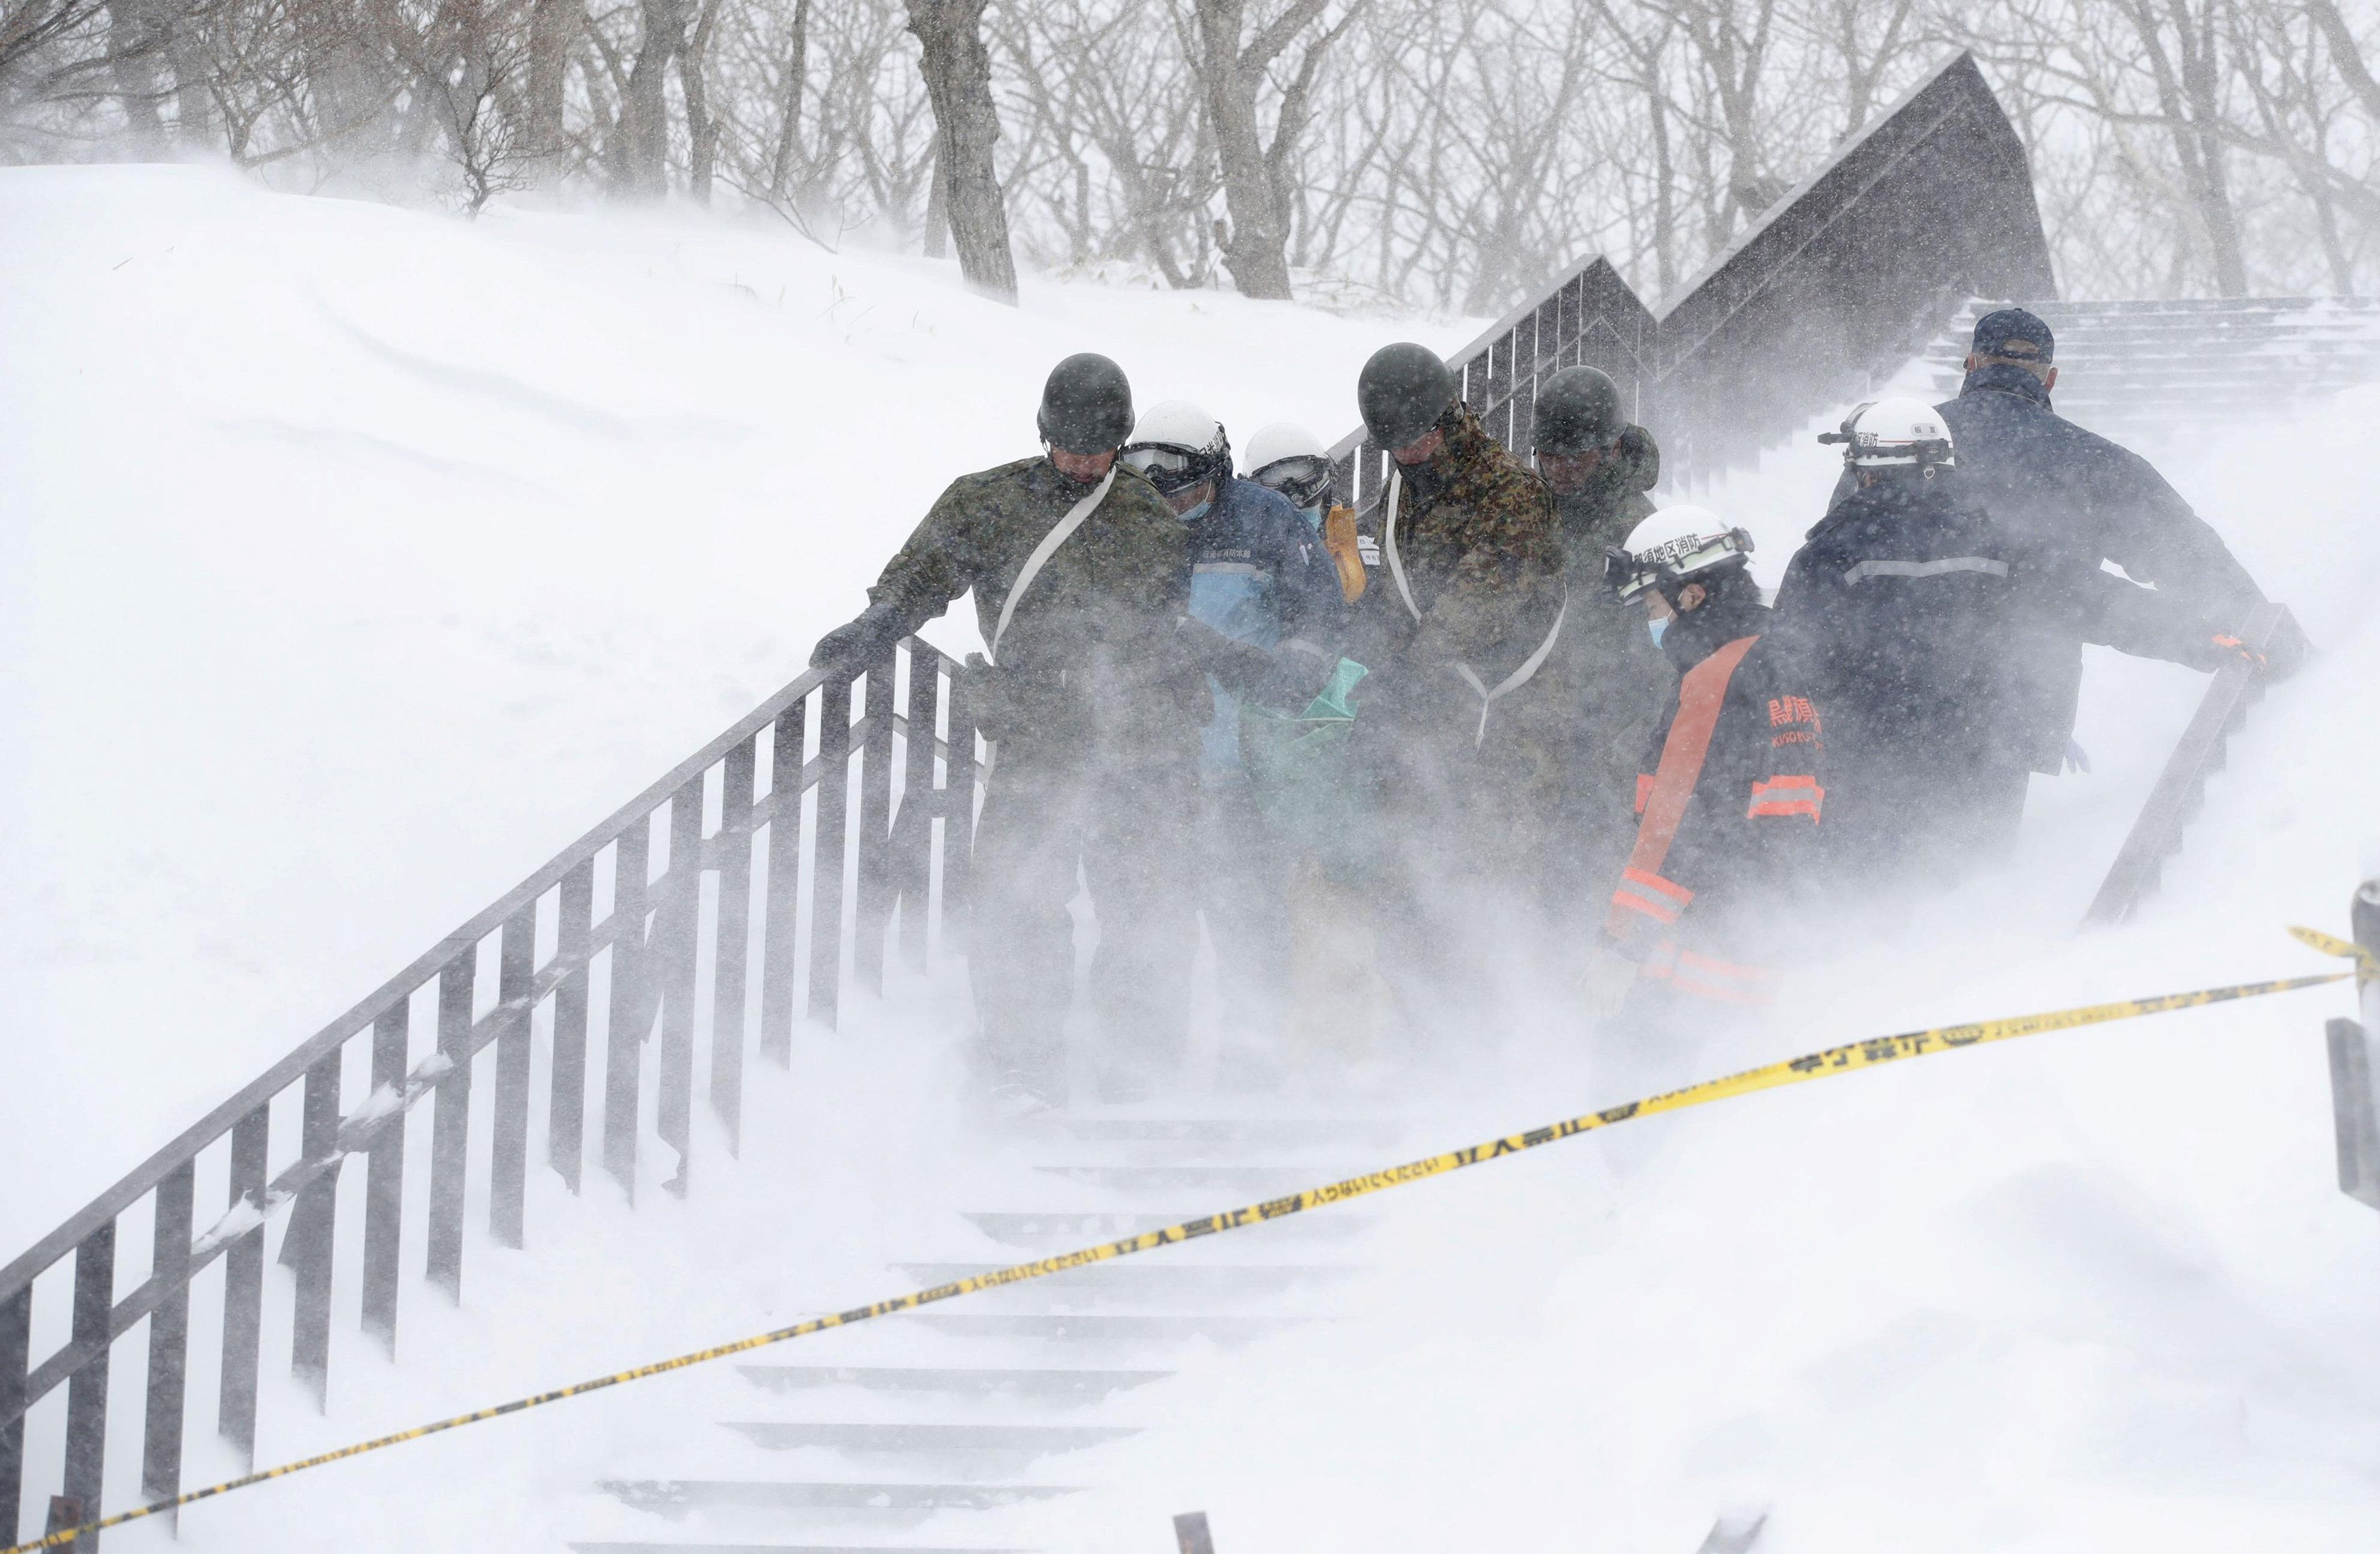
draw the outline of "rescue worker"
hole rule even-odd
[[[1246,453],[1247,479],[1285,497],[1322,541],[1334,565],[1347,602],[1352,604],[1361,597],[1368,582],[1353,507],[1330,503],[1333,470],[1322,443],[1308,429],[1295,423],[1275,422],[1259,429],[1249,441]]]
[[[1533,463],[1552,493],[1563,555],[1568,613],[1547,674],[1568,698],[1571,717],[1560,730],[1562,791],[1554,839],[1547,853],[1546,900],[1555,916],[1572,917],[1601,908],[1598,883],[1615,871],[1634,832],[1631,811],[1639,753],[1674,697],[1676,674],[1651,640],[1641,610],[1621,601],[1603,583],[1607,554],[1656,510],[1647,494],[1659,479],[1659,452],[1651,433],[1627,420],[1617,383],[1596,367],[1575,366],[1555,372],[1537,387],[1531,435]]]
[[[1961,480],[2024,555],[2032,577],[2009,648],[2021,697],[2010,728],[2031,771],[2055,775],[2080,752],[2072,743],[2084,641],[2211,670],[2246,656],[2237,632],[2265,596],[2221,540],[2145,459],[2056,415],[2050,397],[2058,381],[2054,334],[2040,318],[2022,309],[2008,307],[1977,320],[1960,395],[1937,407],[1960,452]],[[2303,653],[2303,639],[2292,637],[2270,654],[2284,672]],[[2132,582],[2104,571],[2102,561],[2115,561]]]
[[[1210,708],[1194,650],[1178,627],[1189,605],[1191,532],[1143,475],[1115,459],[1134,426],[1129,384],[1115,362],[1087,352],[1062,359],[1046,381],[1038,422],[1043,454],[953,480],[880,577],[865,613],[820,639],[811,662],[868,664],[970,591],[987,653],[969,656],[961,692],[978,727],[993,745],[992,769],[973,849],[974,909],[969,965],[978,1017],[977,1065],[996,1109],[1014,1114],[1063,1104],[1068,1095],[1062,1032],[1075,975],[1071,902],[1081,867],[1100,929],[1088,984],[1102,1097],[1130,1099],[1167,1074],[1183,1059],[1196,916],[1190,865],[1197,736]]]
[[[1434,353],[1416,344],[1394,344],[1376,352],[1358,376],[1358,405],[1370,439],[1391,456],[1391,476],[1378,517],[1386,577],[1366,591],[1349,656],[1369,667],[1351,739],[1350,761],[1383,841],[1377,891],[1386,970],[1398,988],[1408,1019],[1424,1031],[1476,1015],[1479,997],[1493,981],[1484,953],[1513,941],[1498,909],[1526,903],[1536,885],[1560,790],[1558,743],[1550,729],[1566,714],[1549,683],[1532,685],[1558,641],[1564,616],[1561,554],[1548,492],[1542,482],[1493,441],[1458,395],[1454,377]]]
[[[1791,652],[1768,634],[1769,613],[1747,568],[1751,537],[1703,508],[1679,504],[1646,518],[1609,557],[1609,582],[1621,599],[1644,603],[1651,634],[1681,677],[1679,693],[1638,783],[1639,827],[1629,858],[1618,872],[1587,987],[1591,1010],[1607,1014],[1624,992],[1621,1024],[1670,1030],[1697,1014],[1758,1010],[1773,997],[1777,961],[1797,931],[1798,906],[1813,894],[1819,828],[1827,800],[1820,710]]]
[[[2004,536],[1961,491],[1956,446],[1941,415],[1919,400],[1900,396],[1860,406],[1824,442],[1843,443],[1846,473],[1856,488],[1808,532],[1778,592],[1774,613],[1803,650],[1818,704],[1826,709],[1830,760],[1841,791],[1830,806],[1823,834],[1832,868],[1867,886],[1885,875],[1948,882],[1971,863],[2003,853],[2013,843],[2025,790],[2026,749],[2013,731],[2008,648],[2018,605],[2019,572]]]
[[[1276,1069],[1289,973],[1288,877],[1292,854],[1260,813],[1243,747],[1243,718],[1291,719],[1302,714],[1338,668],[1347,610],[1338,577],[1320,539],[1283,495],[1233,475],[1231,446],[1221,423],[1195,404],[1173,400],[1143,413],[1120,458],[1148,480],[1188,529],[1192,545],[1189,612],[1195,620],[1254,651],[1220,665],[1208,677],[1213,705],[1199,759],[1200,819],[1197,856],[1202,907],[1215,951],[1224,1016],[1221,1074],[1227,1084],[1263,1088]]]

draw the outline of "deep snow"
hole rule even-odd
[[[12,983],[6,1235],[18,1244],[782,680],[948,475],[1014,454],[1046,359],[1093,346],[1242,421],[1298,414],[1335,435],[1361,356],[1396,334],[1452,346],[1470,330],[1081,285],[1031,288],[1023,317],[975,303],[923,262],[820,254],[773,235],[508,214],[472,228],[367,206],[265,197],[187,169],[0,173],[1,511],[8,516]],[[2319,1023],[2349,1002],[2329,991],[2006,1045],[1639,1124],[1391,1195],[1341,1322],[1196,1363],[1161,1395],[1167,1427],[1098,1454],[1105,1492],[1010,1514],[1001,1542],[1157,1550],[1172,1512],[1203,1505],[1231,1554],[1332,1547],[1423,1550],[1550,1539],[1598,1549],[1688,1549],[1726,1505],[1771,1507],[1767,1550],[2365,1548],[2380,1502],[2380,1220],[2335,1191]],[[2269,426],[2160,453],[2166,469],[2304,623],[2322,654],[2260,709],[2153,908],[2120,931],[2072,929],[2203,683],[2186,671],[2094,653],[2081,733],[2096,772],[2037,782],[2022,856],[1804,980],[1779,1029],[1696,1055],[1708,1073],[1867,1033],[2323,967],[2280,932],[2292,920],[2338,929],[2355,879],[2380,870],[2369,774],[2379,753],[2380,548],[2363,514],[2371,389],[2298,419],[2277,459]],[[267,1459],[893,1292],[884,1263],[938,1234],[957,1184],[997,1192],[1018,1162],[967,1155],[935,1095],[950,1024],[913,1014],[948,988],[807,1040],[792,1080],[763,1077],[748,1111],[785,1119],[682,1206],[572,1205],[538,1172],[530,1257],[474,1249],[463,1311],[412,1299],[404,1366],[350,1366],[324,1421],[268,1401]],[[261,1489],[185,1518],[192,1548],[516,1548],[648,1524],[586,1492],[598,1477],[737,1461],[714,1427],[740,1384],[722,1370],[655,1381]],[[1585,1077],[1551,1010],[1496,1060],[1430,1098],[1414,1145],[1441,1148],[1574,1111]],[[1831,463],[1807,438],[1696,498],[1752,526],[1775,569],[1822,503]]]
[[[0,1245],[26,1244],[802,669],[815,637],[865,604],[861,589],[951,477],[1034,452],[1033,410],[1048,367],[1078,348],[1115,355],[1143,399],[1197,398],[1243,437],[1269,419],[1305,420],[1328,443],[1352,424],[1354,369],[1384,339],[1405,334],[1450,350],[1477,333],[1475,322],[1362,320],[1234,296],[1028,281],[1021,310],[972,298],[948,264],[817,249],[779,227],[495,212],[474,225],[361,202],[272,195],[198,167],[0,169],[0,516],[5,516],[6,899],[0,940],[12,1002],[10,1134],[0,1145]],[[965,607],[925,633],[950,652],[978,645]]]

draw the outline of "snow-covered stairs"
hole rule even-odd
[[[2059,413],[2120,442],[2150,442],[2240,418],[2280,414],[2359,383],[2380,381],[2380,298],[2220,298],[2175,300],[2023,303],[2055,331],[2060,379],[2055,396]],[[1964,307],[1895,384],[1939,400],[1956,394],[1975,318],[2003,304],[1977,298]]]
[[[652,1530],[627,1539],[572,1542],[580,1554],[844,1554],[856,1550],[978,1554],[1014,1546],[993,1529],[971,1536],[969,1516],[1062,1499],[1102,1482],[1098,1449],[1164,1426],[1162,1383],[1204,1354],[1329,1316],[1330,1286],[1354,1268],[1366,1216],[1343,1209],[1305,1216],[997,1290],[821,1337],[836,1346],[815,1363],[747,1363],[744,1407],[712,1421],[749,1449],[721,1453],[735,1469],[714,1476],[614,1480],[601,1487],[624,1504],[655,1513]],[[1220,1120],[1083,1114],[1048,1117],[1003,1150],[1027,1170],[987,1173],[1012,1201],[963,1207],[949,1217],[944,1242],[887,1269],[888,1287],[921,1287],[1195,1218],[1375,1168],[1391,1158],[1402,1128],[1373,1120]]]

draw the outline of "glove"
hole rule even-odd
[[[2064,754],[2064,765],[2067,771],[2079,771],[2084,774],[2090,774],[2092,768],[2087,753],[2079,742],[2070,737]]]
[[[1233,694],[1252,698],[1274,670],[1273,655],[1262,647],[1230,637],[1198,618],[1185,615],[1177,621],[1176,631],[1196,668],[1212,675]]]
[[[879,660],[914,628],[897,606],[885,601],[871,605],[855,619],[826,633],[814,648],[809,662],[813,669],[847,666],[856,670]]]
[[[2237,636],[2219,634],[2207,638],[2192,651],[2192,667],[2214,672],[2242,665],[2261,674],[2270,668],[2265,655],[2249,647]]]
[[[999,741],[1014,731],[1019,717],[1012,677],[978,652],[966,655],[958,686],[968,716],[986,739]]]

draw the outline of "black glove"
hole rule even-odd
[[[898,607],[885,601],[872,604],[856,618],[826,633],[816,645],[808,662],[813,669],[847,666],[856,670],[878,661],[914,628]]]
[[[1177,618],[1176,638],[1184,644],[1191,662],[1200,671],[1212,675],[1232,692],[1244,695],[1271,669],[1270,655],[1263,648],[1228,637],[1195,615]]]
[[[966,655],[958,686],[965,713],[986,739],[999,741],[1014,731],[1017,711],[1013,677],[978,652]]]

